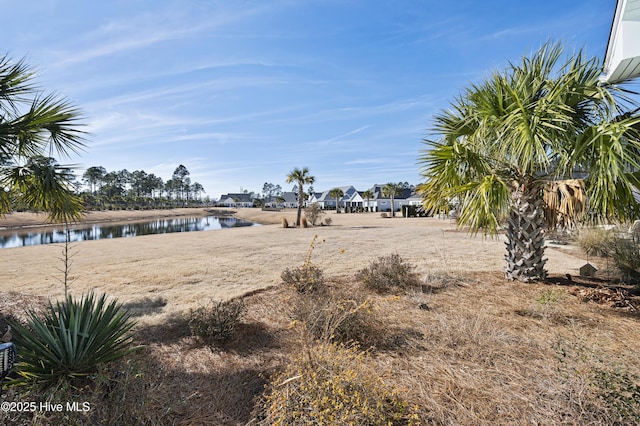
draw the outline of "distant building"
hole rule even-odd
[[[266,199],[264,203],[265,207],[278,208],[297,208],[298,204],[297,197],[297,193],[293,192],[284,192],[278,196],[272,196]]]
[[[347,202],[357,191],[353,186],[343,186],[341,187],[336,187],[342,191],[344,195],[338,199],[338,203],[336,206],[336,198],[330,195],[331,191],[336,188],[335,187],[320,193],[314,193],[305,204],[308,205],[316,203],[323,209],[330,209],[334,210],[338,207],[343,208],[345,207]]]
[[[391,203],[391,197],[386,197],[383,193],[383,189],[386,185],[380,185],[376,184],[371,189],[373,196],[368,202],[368,206],[371,211],[382,212],[390,212],[392,208]],[[403,205],[409,205],[410,203],[409,199],[414,195],[414,190],[410,188],[405,188],[399,195],[394,197],[394,203],[393,207],[394,211],[400,211]]]
[[[253,207],[254,193],[230,193],[222,195],[217,203],[218,206],[231,207]]]

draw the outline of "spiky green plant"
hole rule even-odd
[[[115,300],[108,302],[106,295],[97,296],[92,292],[75,300],[71,294],[62,302],[50,303],[42,318],[32,311],[28,314],[29,318],[26,326],[16,323],[12,324],[14,332],[14,341],[19,349],[16,371],[19,377],[15,382],[39,381],[52,384],[60,379],[71,379],[84,377],[95,372],[100,364],[112,362],[125,356],[138,348],[131,345],[133,337],[130,331],[134,324],[127,310],[123,310],[121,305]]]

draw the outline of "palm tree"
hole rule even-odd
[[[374,196],[373,192],[370,190],[365,190],[362,195],[367,201],[367,211],[370,211],[369,200],[373,198]]]
[[[402,194],[403,187],[403,183],[387,183],[382,189],[382,193],[384,197],[389,197],[391,202],[391,214],[392,218],[395,217],[395,211],[394,198]]]
[[[287,175],[286,182],[291,183],[295,182],[297,186],[298,190],[298,202],[297,215],[296,226],[300,225],[302,205],[304,201],[304,194],[303,185],[307,184],[310,185],[314,183],[315,177],[311,176],[307,167],[304,167],[303,170],[296,168]]]
[[[328,193],[331,197],[335,198],[336,202],[336,213],[339,213],[339,199],[343,197],[344,196],[344,192],[342,189],[338,188],[334,188]]]
[[[563,50],[560,45],[547,43],[538,52],[516,64],[512,64],[502,73],[497,72],[482,83],[472,85],[446,110],[435,117],[434,132],[441,137],[437,140],[425,140],[427,148],[419,160],[425,182],[420,187],[427,210],[457,198],[459,202],[459,224],[470,228],[472,232],[484,231],[495,234],[506,218],[507,224],[506,278],[529,282],[545,278],[544,239],[545,221],[554,212],[568,222],[574,222],[580,218],[588,199],[588,209],[600,220],[626,219],[638,214],[638,206],[633,197],[633,188],[640,185],[640,145],[635,127],[640,121],[640,117],[630,113],[619,115],[625,104],[634,106],[619,86],[602,86],[598,80],[602,70],[596,58],[587,60],[581,51],[562,61]]]
[[[64,98],[51,94],[45,94],[31,82],[36,74],[21,60],[13,63],[7,55],[0,58],[0,187],[4,187],[5,191],[0,191],[0,215],[11,210],[11,196],[17,196],[32,209],[47,211],[51,220],[62,222],[72,221],[79,218],[83,209],[80,198],[73,193],[72,181],[74,177],[70,167],[59,165],[50,155],[55,154],[66,158],[84,148],[83,133],[80,129],[81,112]]]

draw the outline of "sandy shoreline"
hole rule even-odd
[[[74,243],[69,291],[77,295],[92,289],[118,297],[122,302],[161,297],[167,300],[166,314],[180,312],[208,301],[234,297],[282,283],[279,275],[284,269],[300,265],[309,251],[311,241],[316,241],[311,258],[329,276],[350,277],[377,257],[397,253],[415,265],[418,272],[424,274],[436,271],[466,272],[501,271],[503,267],[504,240],[470,236],[457,230],[454,223],[433,218],[382,218],[378,213],[346,214],[326,213],[333,221],[332,225],[302,229],[283,229],[280,225],[282,217],[294,222],[296,211],[264,212],[259,209],[238,209],[234,216],[266,225],[211,231],[155,235]],[[63,295],[61,245],[53,244],[1,250],[0,292],[12,291],[58,298]],[[579,251],[549,247],[547,268],[551,274],[577,273],[577,269],[586,262]],[[22,223],[24,227],[36,225],[36,218],[7,216],[0,223]],[[105,218],[111,221],[133,219],[116,212],[103,212]],[[180,213],[206,214],[202,208],[190,213],[180,209]],[[136,219],[151,212],[125,212],[135,214]],[[90,218],[104,220],[97,213]]]

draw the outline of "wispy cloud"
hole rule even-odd
[[[371,125],[366,125],[350,131],[330,138],[315,142],[313,142],[310,144],[320,147],[324,147],[335,143],[336,142],[346,139],[350,136],[355,135],[364,131],[372,127]]]
[[[276,7],[277,4],[260,4],[256,6],[248,7],[225,2],[221,5],[216,5],[210,10],[205,13],[200,13],[196,10],[190,10],[190,5],[180,3],[166,7],[159,7],[157,11],[140,13],[132,16],[126,15],[111,19],[99,28],[80,37],[66,48],[73,50],[58,51],[59,60],[53,65],[65,67],[128,51],[144,49],[160,43],[176,40],[192,39],[203,36],[213,30],[221,28]],[[82,47],[83,43],[88,47]]]

